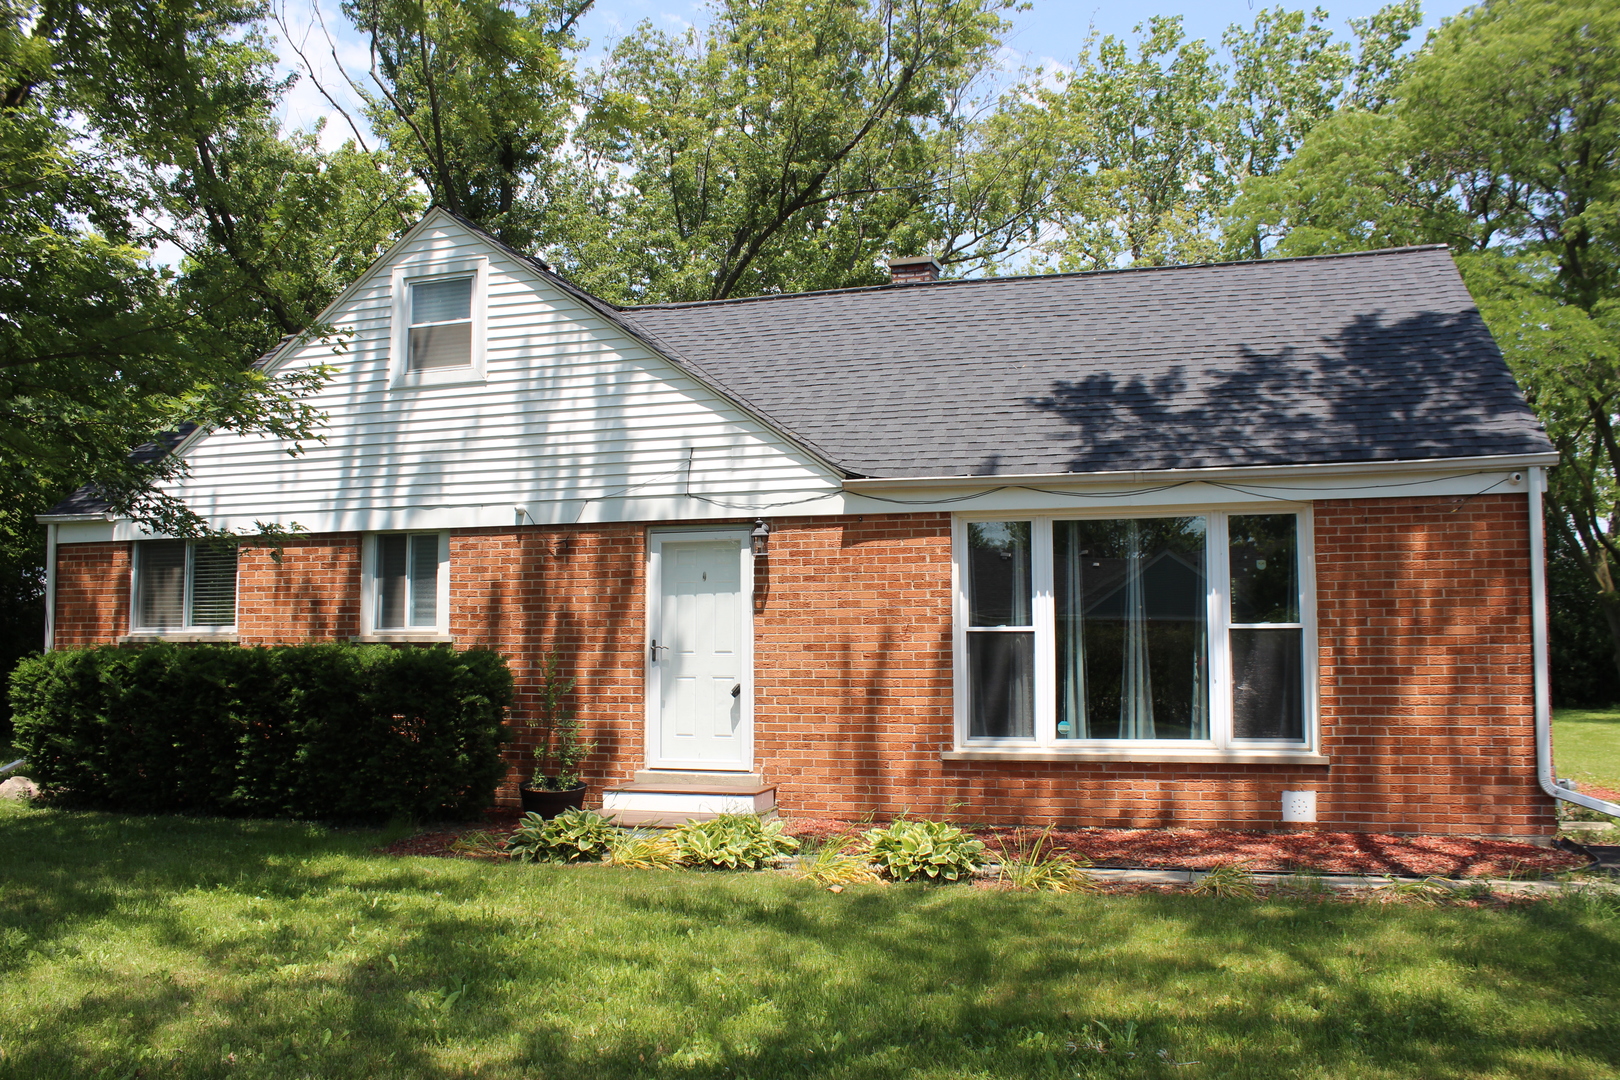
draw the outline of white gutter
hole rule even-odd
[[[1024,474],[965,475],[905,478],[901,477],[850,478],[843,481],[844,490],[855,493],[865,490],[910,487],[930,488],[1021,487],[1037,484],[1087,484],[1214,480],[1230,481],[1263,480],[1293,477],[1356,476],[1372,473],[1422,473],[1465,474],[1502,469],[1520,469],[1557,464],[1557,453],[1450,458],[1257,466]]]
[[[44,633],[43,649],[47,652],[54,650],[56,596],[58,524],[52,523],[47,525],[46,577],[45,598]]]
[[[1542,498],[1545,480],[1544,469],[1533,467],[1530,471],[1529,507],[1532,622],[1532,651],[1534,674],[1534,712],[1538,780],[1543,791],[1552,797],[1612,816],[1620,817],[1620,805],[1579,793],[1559,785],[1555,776],[1551,740],[1550,674],[1546,590],[1544,528],[1542,512]]]

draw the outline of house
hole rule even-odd
[[[543,656],[561,653],[598,749],[586,776],[628,820],[731,804],[846,817],[897,812],[995,822],[1272,828],[1288,822],[1362,831],[1538,836],[1553,828],[1553,799],[1538,782],[1536,722],[1546,697],[1539,521],[1543,471],[1557,461],[1443,248],[988,280],[939,281],[931,260],[904,260],[885,287],[617,309],[444,211],[434,210],[331,306],[324,320],[353,334],[342,356],[317,341],[289,340],[267,360],[273,372],[330,361],[338,370],[316,402],[329,415],[325,441],[294,457],[275,439],[191,431],[176,448],[190,468],[175,490],[218,527],[303,526],[278,563],[259,547],[232,555],[143,533],[81,495],[45,517],[51,535],[50,631],[55,647],[168,639],[258,644],[344,640],[489,646],[510,655],[520,688],[513,722],[522,734]]]

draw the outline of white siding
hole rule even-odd
[[[243,528],[257,520],[299,523],[312,530],[505,525],[527,521],[673,520],[739,516],[758,508],[776,514],[840,509],[839,481],[825,466],[672,363],[660,357],[511,257],[493,249],[450,219],[435,214],[336,305],[326,320],[353,333],[345,354],[315,342],[282,363],[282,369],[331,361],[338,373],[314,402],[328,417],[326,440],[291,458],[283,441],[221,433],[203,438],[184,451],[191,474],[175,491],[217,526]],[[390,386],[392,274],[397,265],[412,273],[440,263],[488,257],[487,383],[399,388]]]

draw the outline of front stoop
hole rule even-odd
[[[602,814],[618,824],[627,826],[672,828],[688,822],[709,820],[722,814],[753,814],[766,818],[776,817],[776,786],[766,784],[761,775],[746,773],[710,773],[645,770],[637,772],[631,783],[608,789],[603,792]]]

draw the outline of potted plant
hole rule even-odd
[[[523,809],[549,820],[565,810],[582,808],[586,787],[579,774],[579,766],[596,748],[595,742],[582,741],[580,723],[573,708],[565,701],[575,685],[575,678],[562,675],[560,654],[553,652],[546,657],[538,687],[537,723],[533,726],[539,738],[532,748],[537,767],[528,781],[519,786]]]

